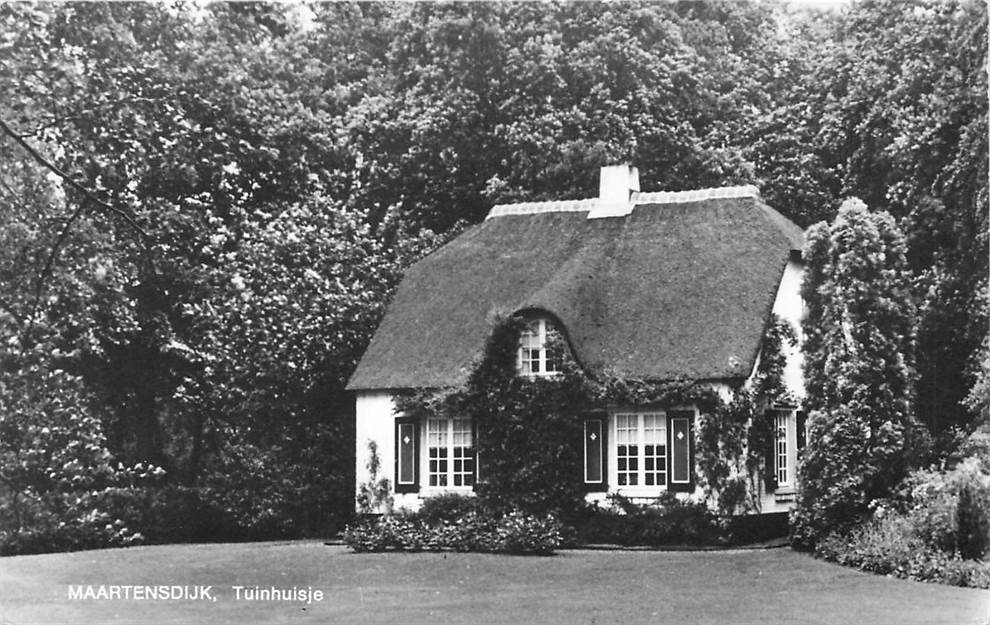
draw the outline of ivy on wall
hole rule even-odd
[[[721,402],[714,410],[701,412],[696,443],[696,462],[701,475],[706,495],[722,514],[736,514],[760,511],[759,479],[764,463],[765,452],[773,442],[774,427],[767,409],[773,406],[794,406],[798,401],[787,388],[783,377],[787,359],[787,348],[798,344],[795,331],[791,324],[773,314],[763,337],[756,371],[748,387],[734,389],[731,402]]]
[[[709,385],[689,380],[658,381],[622,378],[608,374],[592,380],[571,357],[563,338],[555,338],[547,348],[563,363],[559,375],[529,378],[517,374],[517,350],[524,323],[519,317],[511,317],[497,321],[480,359],[464,386],[412,392],[396,399],[399,412],[421,420],[431,417],[470,417],[476,426],[480,476],[474,491],[486,504],[496,508],[517,508],[533,513],[551,512],[567,517],[583,508],[585,488],[582,479],[583,417],[615,405],[658,406],[695,405],[702,415],[696,433],[696,460],[707,499],[722,514],[738,513],[758,506],[757,474],[773,430],[762,408],[788,399],[782,378],[785,361],[784,346],[795,342],[794,331],[786,322],[774,317],[763,340],[761,358],[750,390],[735,390],[733,401],[727,402]]]

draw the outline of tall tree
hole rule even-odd
[[[888,495],[923,451],[924,438],[913,415],[914,313],[905,239],[889,213],[871,213],[861,201],[854,199],[845,201],[832,225],[822,222],[809,229],[805,251],[808,268],[801,291],[809,310],[803,323],[809,429],[808,445],[799,468],[800,490],[793,534],[798,545],[811,546],[829,531],[840,529],[867,513],[869,502]]]

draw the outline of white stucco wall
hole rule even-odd
[[[356,490],[371,479],[368,467],[370,457],[369,442],[374,441],[377,445],[380,462],[379,479],[383,477],[393,481],[394,453],[395,448],[394,433],[394,406],[391,393],[379,391],[358,391],[356,399]]]
[[[356,426],[355,430],[356,458],[356,495],[361,485],[370,481],[371,477],[367,466],[370,458],[369,441],[376,441],[380,463],[378,479],[386,478],[390,481],[394,509],[417,510],[420,503],[419,495],[412,493],[394,493],[395,467],[395,422],[396,412],[392,394],[386,391],[358,391],[356,399]]]
[[[784,382],[794,395],[799,399],[803,399],[805,395],[802,370],[803,358],[800,347],[803,342],[803,335],[801,329],[801,321],[804,315],[804,304],[799,293],[803,276],[803,264],[792,259],[788,261],[773,306],[773,313],[791,324],[798,338],[798,345],[787,349],[787,362],[784,372]]]

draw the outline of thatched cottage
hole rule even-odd
[[[800,327],[803,230],[762,201],[756,187],[742,186],[675,192],[640,193],[637,169],[622,165],[602,168],[599,198],[496,205],[485,220],[410,267],[347,388],[356,393],[357,484],[368,481],[368,441],[374,441],[399,506],[415,509],[422,498],[444,492],[471,492],[478,468],[471,424],[467,419],[432,419],[419,424],[396,413],[393,396],[401,390],[448,387],[463,382],[484,346],[496,311],[523,316],[528,324],[518,347],[519,376],[554,375],[555,365],[543,345],[551,329],[564,337],[573,357],[587,373],[657,380],[684,378],[703,381],[727,396],[750,379],[759,359],[762,336],[773,314]],[[632,497],[655,497],[665,490],[692,492],[697,488],[691,434],[698,415],[696,406],[628,406],[612,406],[607,413],[585,421],[584,478],[592,501],[615,491]],[[804,439],[796,405],[774,406],[776,435],[771,459],[775,489],[763,494],[763,512],[784,511],[793,500],[798,443]],[[803,397],[799,351],[790,349],[784,379],[795,398]]]

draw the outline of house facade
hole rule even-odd
[[[774,316],[790,324],[800,338],[803,231],[763,201],[755,187],[743,186],[676,192],[640,193],[637,169],[624,165],[602,168],[598,198],[496,205],[482,222],[410,267],[348,386],[356,395],[356,484],[369,483],[370,442],[377,451],[381,477],[389,479],[395,506],[416,509],[424,498],[447,492],[471,493],[485,461],[476,454],[475,429],[469,418],[428,418],[421,423],[398,412],[394,398],[404,390],[448,388],[464,382],[480,356],[496,319],[510,314],[526,321],[518,348],[517,367],[519,376],[554,376],[560,366],[546,346],[553,336],[562,338],[571,358],[589,375],[660,381],[686,378],[708,385],[728,401],[733,391],[750,383],[758,366],[764,332]],[[584,416],[583,479],[589,501],[602,501],[612,492],[636,499],[652,499],[667,491],[700,495],[693,441],[700,411],[693,405],[610,405],[607,410]],[[785,384],[793,402],[768,407],[774,428],[773,446],[768,451],[759,493],[762,512],[781,512],[793,504],[796,488],[796,463],[806,433],[798,404],[804,395],[799,347],[786,345]]]

